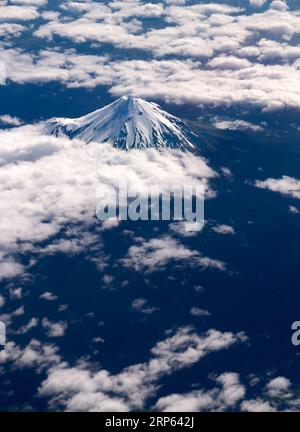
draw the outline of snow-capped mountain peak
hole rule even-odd
[[[162,110],[157,104],[146,101],[140,98],[129,95],[120,98],[114,102],[102,108],[82,117],[73,119],[67,118],[55,118],[50,120],[45,127],[44,132],[51,135],[60,136],[66,135],[72,138],[78,138],[88,143],[94,141],[101,143],[108,142],[117,147],[128,150],[134,148],[155,148],[159,149],[170,148],[185,148],[190,150],[194,148],[188,137],[187,125],[178,118]]]

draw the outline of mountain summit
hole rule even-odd
[[[114,102],[102,108],[82,117],[73,119],[67,118],[55,118],[48,121],[47,125],[44,129],[44,133],[57,136],[63,136],[67,135],[71,138],[78,138],[88,143],[94,141],[101,143],[108,142],[117,147],[127,150],[135,148],[145,149],[150,148],[162,149],[169,148],[194,149],[194,145],[188,139],[187,125],[178,118],[162,110],[158,105],[133,96],[124,96]]]

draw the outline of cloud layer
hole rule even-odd
[[[69,87],[94,87],[100,85],[108,85],[113,96],[133,93],[139,96],[181,103],[186,102],[212,106],[226,106],[244,104],[267,110],[275,110],[289,107],[298,109],[300,105],[299,80],[299,66],[298,62],[300,50],[297,40],[300,26],[300,10],[291,10],[286,2],[274,1],[270,4],[263,1],[251,1],[250,10],[228,4],[211,3],[191,4],[184,2],[145,3],[137,0],[123,2],[115,1],[105,4],[94,2],[66,1],[55,10],[45,10],[44,2],[19,2],[11,7],[2,2],[0,32],[7,36],[6,41],[2,43],[1,58],[6,65],[8,78],[17,83],[48,82],[57,81]],[[46,43],[46,47],[30,51],[14,45],[9,39],[28,29],[26,22],[34,22],[39,15],[44,21],[34,24],[30,37],[38,46]],[[57,48],[63,39],[76,48]],[[150,24],[149,18],[160,21],[160,25]],[[103,55],[98,55],[100,49]]]
[[[0,199],[3,204],[0,219],[1,232],[0,249],[2,260],[0,267],[0,278],[22,274],[25,268],[13,258],[19,253],[40,255],[45,253],[52,254],[56,252],[77,253],[88,247],[101,247],[101,240],[87,231],[92,227],[98,226],[99,232],[118,226],[118,222],[106,221],[102,226],[95,217],[98,197],[112,186],[118,188],[120,178],[125,178],[132,184],[138,186],[140,193],[148,195],[150,185],[163,185],[167,188],[172,185],[207,184],[207,193],[211,194],[207,181],[216,174],[210,169],[205,160],[192,154],[175,151],[161,153],[155,150],[144,152],[139,150],[128,152],[116,149],[107,144],[92,143],[87,146],[84,142],[40,135],[40,126],[26,126],[5,131],[0,131],[1,144],[0,149]],[[77,224],[85,226],[85,231],[69,228]],[[40,246],[45,240],[49,244]]]

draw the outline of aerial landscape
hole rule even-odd
[[[298,0],[217,0],[213,2],[190,0],[0,0],[0,412],[176,412],[259,412],[300,411],[299,347],[300,343],[300,276],[299,255],[300,225],[300,7]]]

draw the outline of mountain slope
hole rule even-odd
[[[195,147],[188,138],[189,133],[186,124],[176,117],[162,110],[158,105],[133,96],[124,96],[107,106],[82,117],[74,119],[66,118],[54,118],[49,121],[43,131],[45,133],[50,135],[61,136],[67,135],[72,138],[78,138],[88,143],[94,141],[101,143],[108,142],[117,147],[128,150],[134,148],[155,148],[159,149],[170,148],[192,149]]]

